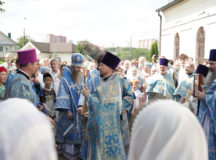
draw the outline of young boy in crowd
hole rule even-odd
[[[133,109],[132,113],[134,113],[139,107],[141,103],[142,105],[142,96],[143,96],[141,92],[138,88],[139,80],[137,79],[132,79],[131,82],[132,89],[134,93],[136,98],[134,102]]]
[[[55,114],[54,106],[56,102],[56,96],[55,92],[53,88],[51,88],[51,83],[52,85],[53,81],[52,77],[50,73],[45,73],[43,76],[43,81],[45,85],[46,86],[42,89],[43,95],[43,96],[41,100],[46,111],[46,114],[53,119],[56,117],[56,112]]]

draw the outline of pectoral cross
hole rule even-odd
[[[72,87],[74,91],[75,89],[75,88],[77,85],[75,83],[71,82],[71,89]]]

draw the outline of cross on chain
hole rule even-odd
[[[79,95],[81,92],[81,86],[78,85],[72,82],[71,81],[71,86],[73,89],[74,91],[77,86],[77,94]]]

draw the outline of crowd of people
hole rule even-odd
[[[82,54],[78,53],[72,54],[70,64],[65,62],[61,63],[56,59],[51,59],[42,64],[37,58],[35,49],[17,51],[18,57],[12,61],[10,55],[6,54],[6,62],[0,66],[0,118],[1,122],[0,129],[0,142],[4,142],[0,146],[0,157],[4,160],[20,159],[56,160],[54,159],[67,160],[135,160],[144,159],[148,160],[159,159],[216,160],[216,154],[216,105],[216,49],[210,50],[209,59],[203,59],[202,64],[195,64],[193,59],[182,53],[175,61],[167,59],[166,57],[153,55],[151,63],[141,56],[138,60],[123,60],[109,52],[97,56],[95,62],[88,62]]]

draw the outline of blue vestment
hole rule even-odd
[[[93,93],[93,92],[100,83],[101,83],[102,79],[100,76],[99,71],[96,69],[95,69],[91,71],[88,75],[87,79],[86,84],[90,92]]]
[[[131,112],[132,112],[133,104],[135,97],[135,96],[132,90],[131,86],[129,82],[126,78],[119,78],[121,86],[122,94],[122,101],[123,103],[122,108],[126,110],[127,112],[127,116],[128,122],[130,122]]]
[[[80,84],[74,83],[72,79],[72,75],[69,67],[66,67],[62,78],[60,82],[57,97],[55,109],[60,112],[59,113],[57,120],[57,124],[56,141],[59,143],[74,145],[81,145],[83,139],[82,134],[82,128],[79,116],[76,111],[77,110],[78,102],[82,88],[83,88],[83,82],[80,82]],[[63,133],[64,135],[64,133],[73,122],[73,127],[64,138]],[[67,114],[68,111],[71,111],[73,115],[73,120],[71,121],[68,119]],[[69,153],[72,158],[75,154],[73,153]],[[66,151],[63,151],[63,155],[64,153]]]
[[[97,86],[101,83],[102,79],[100,76],[99,71],[96,69],[92,70],[88,75],[87,80],[86,78],[86,83],[87,87],[91,94],[92,93],[93,93]],[[84,138],[86,135],[86,138],[83,139],[83,141],[80,151],[80,157],[83,159],[81,160],[86,160],[88,156],[88,141],[87,143],[88,138],[87,137],[88,137],[87,132],[84,132]],[[81,103],[79,100],[79,105],[83,105],[83,104],[82,100]],[[81,99],[84,99],[84,97],[81,93]],[[84,129],[85,131],[87,130],[85,129]]]
[[[147,86],[146,91],[147,99],[148,101],[154,98],[154,94],[158,94],[159,96],[167,98],[172,99],[173,94],[175,90],[175,84],[171,73],[168,72],[163,75],[159,74],[159,73],[151,78],[151,80]]]
[[[40,104],[40,99],[43,95],[42,90],[42,88],[40,84],[36,85],[32,82],[31,84],[34,92],[35,97],[34,95],[34,105],[37,106],[38,106],[39,102]],[[42,111],[43,112],[45,113],[44,109],[44,107]]]
[[[215,79],[209,88],[208,88],[206,93],[205,94],[205,99],[200,101],[199,114],[199,116],[198,117],[200,122],[204,129],[205,134],[207,138],[208,147],[209,159],[210,160],[215,160],[216,158],[216,81]],[[205,90],[205,87],[204,88]]]
[[[88,125],[88,131],[89,139],[91,147],[90,155],[90,159],[95,160],[125,160],[126,158],[121,134],[120,123],[120,116],[122,105],[122,97],[120,81],[118,75],[114,74],[105,81],[102,81],[93,94],[87,94],[87,98],[89,110]]]
[[[123,143],[126,155],[128,154],[129,142],[129,124],[132,110],[133,106],[133,104],[135,97],[132,90],[131,86],[128,80],[124,78],[120,78],[120,82],[122,95],[122,110],[120,122],[121,136],[122,134]]]
[[[194,76],[193,72],[192,74],[187,76],[186,78],[179,83],[173,95],[174,100],[178,101],[176,102],[181,102],[181,98],[184,97],[185,99],[189,99],[189,98],[192,94],[192,89],[194,77]]]
[[[5,83],[5,85],[6,91],[9,89],[10,85],[10,83],[12,79],[17,72],[18,71],[14,71],[10,74],[9,74]],[[8,97],[7,93],[8,95],[8,92],[5,92],[4,98],[3,98],[5,101],[6,97]]]
[[[126,154],[127,153],[129,144],[129,128],[128,121],[129,123],[128,117],[131,114],[133,102],[134,98],[135,98],[132,90],[130,84],[127,79],[123,78],[119,78],[120,82],[122,95],[122,106],[124,110],[121,116],[120,125],[121,133],[125,150]],[[86,84],[91,94],[95,91],[96,87],[101,83],[102,79],[99,74],[98,70],[94,69],[96,70],[93,70],[89,73]],[[87,143],[84,139],[84,142],[81,148],[80,154],[83,154],[80,156],[83,160],[87,158],[87,151],[88,145],[87,147]],[[93,115],[88,115],[91,116]]]
[[[21,98],[26,99],[33,103],[34,105],[34,98],[35,94],[33,90],[30,82],[27,75],[25,74],[21,71],[17,71],[14,76],[13,76],[11,80],[9,80],[8,86],[6,88],[5,99],[12,98]]]

